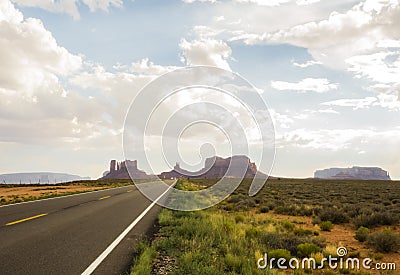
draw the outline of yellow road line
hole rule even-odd
[[[101,198],[98,200],[102,200],[110,198],[112,196],[106,196]]]
[[[12,222],[6,224],[6,226],[9,226],[13,225],[27,221],[35,219],[48,215],[46,212],[45,214],[41,214],[34,216],[19,220]]]
[[[133,192],[133,190],[128,190],[127,193]]]

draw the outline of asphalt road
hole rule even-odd
[[[150,201],[146,198],[133,186],[107,190],[22,204],[0,207],[0,274],[80,274],[87,269],[132,222],[147,208],[151,205]],[[101,263],[92,274],[125,274],[132,262],[132,254],[136,240],[153,228],[160,207],[155,205],[135,226],[118,245]],[[162,199],[166,199],[167,193]]]

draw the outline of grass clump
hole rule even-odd
[[[333,225],[331,221],[324,221],[320,223],[319,226],[322,231],[326,231],[329,232],[333,229]]]
[[[143,242],[140,242],[137,246],[136,253],[140,256],[135,260],[135,264],[133,266],[131,270],[131,275],[150,275],[152,272],[152,262],[156,255],[156,252],[154,248]]]

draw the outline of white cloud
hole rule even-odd
[[[214,0],[181,0],[185,3],[186,3],[190,4],[196,2],[200,2],[204,3],[206,2],[215,3],[218,1]]]
[[[294,83],[282,81],[272,81],[271,83],[271,87],[277,90],[291,90],[301,92],[311,92],[324,93],[338,88],[338,84],[330,83],[330,81],[326,79],[322,78],[307,78],[300,81],[301,82]]]
[[[47,31],[40,20],[32,18],[24,19],[23,15],[8,1],[2,1],[0,4],[0,58],[1,62],[0,67],[0,88],[3,92],[14,93],[22,93],[29,97],[39,90],[45,90],[50,93],[53,92],[62,92],[59,77],[70,75],[80,69],[82,64],[82,57],[70,53],[64,48],[58,45],[55,39],[49,31]]]
[[[400,102],[397,97],[398,96],[387,94],[379,94],[375,97],[367,97],[359,99],[341,99],[322,103],[322,105],[331,106],[346,107],[350,107],[355,110],[362,109],[367,109],[373,107],[379,107],[386,108],[392,110],[400,110]]]
[[[400,29],[397,23],[400,16],[400,6],[398,0],[384,0],[380,1],[366,0],[355,5],[347,11],[333,11],[323,19],[317,20],[328,8],[317,8],[312,5],[306,10],[300,7],[295,13],[293,7],[289,5],[283,13],[292,10],[293,16],[288,16],[284,23],[277,21],[279,19],[270,14],[266,17],[262,14],[252,13],[252,18],[242,17],[243,23],[235,28],[224,25],[227,30],[224,34],[229,34],[232,41],[240,40],[247,44],[289,44],[307,49],[316,61],[321,62],[326,66],[336,69],[348,69],[346,60],[354,56],[370,54],[379,51],[380,47],[397,47],[400,36]],[[337,8],[345,5],[338,3]],[[268,22],[262,19],[268,17]]]
[[[366,77],[370,79],[375,82],[388,84],[389,83],[400,83],[400,52],[380,52],[367,55],[360,55],[349,58],[346,61],[349,66],[349,71],[353,72],[359,77]]]
[[[373,148],[382,144],[391,144],[395,141],[398,141],[398,137],[400,136],[400,130],[396,129],[391,130],[381,131],[362,129],[344,129],[322,130],[318,130],[296,129],[279,136],[277,144],[287,146],[292,146],[317,150],[340,151],[351,148],[358,151],[362,150],[369,151]]]
[[[277,126],[284,129],[288,129],[294,122],[294,120],[287,115],[277,112],[276,110],[270,109],[269,111],[272,119],[274,123],[275,127]]]
[[[72,16],[76,19],[79,19],[80,16],[78,8],[79,5],[83,4],[87,6],[92,13],[98,10],[102,10],[108,12],[110,7],[115,7],[120,8],[124,5],[122,0],[62,0],[58,1],[50,0],[13,0],[11,1],[21,6],[32,7],[36,7],[44,9],[48,11],[60,13],[66,13]]]
[[[319,61],[309,60],[311,61],[304,62],[306,63],[301,63],[293,62],[293,65],[296,67],[303,68],[307,68],[311,66],[320,65],[323,63]]]
[[[293,0],[235,0],[235,2],[247,4],[247,3],[254,4],[260,6],[274,7],[279,6],[286,3],[293,2],[295,1]],[[308,5],[320,2],[320,0],[296,0],[295,3],[300,6],[304,5]],[[181,0],[186,3],[203,2],[217,3],[217,1],[215,0]]]
[[[297,0],[296,3],[296,4],[301,6],[302,5],[308,5],[320,2],[320,0]]]
[[[268,7],[278,6],[282,4],[290,2],[292,0],[236,0],[236,2],[241,3],[249,3],[256,4],[260,6],[270,6]]]
[[[386,39],[384,40],[382,40],[378,41],[377,47],[382,48],[400,48],[400,40]]]
[[[172,66],[164,66],[155,64],[152,62],[147,58],[145,58],[140,61],[132,63],[129,68],[129,72],[137,74],[156,75],[161,75],[174,70],[178,69],[180,67]]]
[[[232,52],[231,48],[224,42],[219,40],[209,39],[194,40],[190,42],[183,38],[180,42],[179,46],[183,51],[182,58],[182,62],[184,62],[188,65],[206,65],[219,67],[227,70],[231,70],[228,61],[231,56]]]
[[[367,98],[359,99],[341,99],[322,103],[322,105],[330,106],[347,107],[351,107],[355,110],[359,109],[363,109],[371,107],[373,103],[377,101],[377,97],[365,97]]]

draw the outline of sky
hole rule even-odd
[[[122,140],[125,117],[131,102],[143,87],[161,75],[186,66],[210,65],[236,73],[253,84],[267,105],[274,124],[276,153],[272,175],[286,177],[312,177],[315,170],[331,167],[377,166],[389,171],[392,179],[400,179],[400,2],[396,0],[357,1],[349,0],[167,0],[0,0],[0,173],[45,171],[52,172],[64,172],[97,178],[107,169],[110,159],[123,160]],[[217,142],[215,151],[223,156],[227,156]]]

